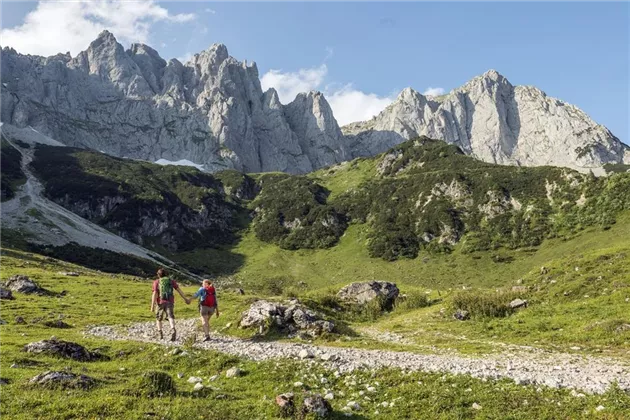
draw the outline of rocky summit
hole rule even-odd
[[[522,166],[562,166],[581,170],[600,167],[607,163],[630,163],[630,148],[624,144],[605,127],[596,123],[581,110],[560,100],[549,97],[541,90],[531,86],[514,86],[503,76],[493,69],[443,96],[425,96],[409,88],[405,89],[392,104],[371,120],[342,127],[353,156],[371,156],[382,152],[408,139],[423,135],[443,140],[456,145],[466,153],[486,162]]]
[[[597,124],[578,108],[548,96],[537,88],[513,85],[494,69],[441,97],[425,96],[407,87],[391,105],[370,121],[356,123],[340,128],[325,97],[319,92],[300,93],[290,104],[282,105],[275,89],[262,91],[256,64],[239,61],[229,55],[225,45],[215,44],[183,63],[176,59],[164,60],[152,47],[134,43],[127,51],[110,32],[104,31],[84,51],[72,58],[69,53],[46,57],[19,54],[6,46],[1,53],[1,121],[22,128],[29,127],[66,145],[93,149],[117,156],[153,161],[188,161],[209,172],[232,168],[247,172],[281,171],[291,173],[304,173],[362,156],[372,156],[411,138],[424,135],[458,145],[464,152],[487,162],[529,166],[552,165],[588,170],[609,163],[630,163],[630,150],[605,127]]]
[[[45,58],[20,54],[10,48],[2,49],[2,121],[21,127],[29,126],[67,145],[95,149],[116,156],[155,161],[162,159],[173,161],[186,160],[201,165],[210,172],[231,167],[248,172],[277,171],[301,173],[349,159],[341,132],[324,97],[316,92],[301,94],[290,105],[282,106],[273,88],[263,93],[256,64],[239,61],[229,56],[227,47],[216,43],[184,64],[175,59],[166,61],[150,46],[135,43],[126,51],[111,32],[104,31],[85,50],[73,58],[67,53]]]

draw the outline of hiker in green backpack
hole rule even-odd
[[[166,270],[160,268],[157,272],[157,278],[153,283],[153,290],[151,304],[152,313],[157,307],[156,318],[157,328],[160,339],[164,339],[162,328],[162,322],[165,314],[168,318],[171,329],[171,341],[176,341],[176,334],[174,318],[174,290],[176,290],[184,300],[186,304],[190,304],[190,300],[186,298],[176,282],[167,276]]]

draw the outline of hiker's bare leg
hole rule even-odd
[[[162,337],[163,339],[162,326],[162,321],[160,319],[156,319],[156,324],[158,333],[161,339]]]
[[[201,320],[202,318],[202,324],[205,338],[209,336],[209,316],[207,315],[202,315]]]

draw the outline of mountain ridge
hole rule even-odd
[[[8,47],[2,48],[2,121],[20,127],[31,127],[70,146],[95,149],[116,156],[146,160],[191,161],[211,172],[231,168],[246,172],[269,172],[306,173],[358,157],[376,155],[410,138],[425,135],[455,144],[467,153],[487,162],[525,166],[555,165],[586,171],[599,169],[605,164],[630,164],[630,148],[576,107],[550,97],[536,87],[514,86],[496,70],[490,70],[440,97],[422,95],[411,88],[404,89],[393,103],[369,121],[353,123],[340,128],[324,95],[317,91],[298,94],[290,104],[282,105],[274,88],[262,92],[257,63],[238,60],[230,56],[224,44],[214,44],[182,63],[176,59],[165,60],[151,46],[135,43],[125,50],[110,31],[103,31],[86,49],[73,58],[68,53],[47,57],[23,55]]]

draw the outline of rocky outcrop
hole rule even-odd
[[[10,277],[5,283],[5,287],[9,289],[9,291],[22,293],[27,294],[47,295],[52,294],[47,290],[40,287],[36,282],[32,280],[27,276],[18,274]],[[11,299],[12,297],[7,298]]]
[[[88,351],[85,347],[77,343],[69,342],[57,339],[52,337],[50,340],[44,340],[27,344],[24,348],[25,352],[38,354],[42,353],[54,356],[80,361],[90,361],[102,359],[104,357],[97,353]]]
[[[79,375],[66,371],[47,371],[35,376],[29,380],[29,384],[51,389],[61,388],[66,389],[88,389],[96,385],[96,380],[86,375]]]
[[[606,128],[596,123],[576,107],[550,97],[537,88],[529,86],[514,86],[495,70],[491,70],[441,97],[424,96],[410,88],[405,89],[394,102],[377,116],[366,122],[354,123],[341,128],[348,139],[350,152],[353,157],[374,155],[406,140],[423,135],[457,145],[466,153],[486,162],[527,166],[555,165],[569,167],[580,170],[599,167],[607,163],[630,163],[630,149],[617,138]]]
[[[319,314],[301,305],[294,300],[285,305],[279,303],[262,300],[258,300],[251,305],[243,314],[239,325],[243,328],[254,327],[263,327],[272,326],[288,333],[293,334],[297,332],[304,332],[309,335],[313,336],[317,336],[323,333],[331,333],[334,329],[334,324],[328,320],[323,320]]]
[[[310,93],[286,107],[281,104],[275,91],[262,92],[256,64],[239,61],[230,56],[225,45],[216,44],[196,55],[184,64],[175,59],[165,61],[154,49],[142,44],[134,44],[126,52],[110,32],[104,30],[90,46],[74,58],[61,54],[48,58],[20,54],[9,48],[2,49],[2,121],[21,127],[29,126],[67,145],[95,149],[117,156],[155,161],[161,159],[176,161],[185,159],[198,164],[211,171],[233,167],[247,172],[282,171],[293,173],[307,172],[326,164],[339,162],[346,158],[341,133],[322,94]]]
[[[342,288],[337,295],[342,301],[350,303],[360,304],[364,304],[378,298],[382,300],[382,307],[392,307],[399,294],[399,288],[393,283],[382,281],[373,281],[371,282],[360,282],[352,283]]]

